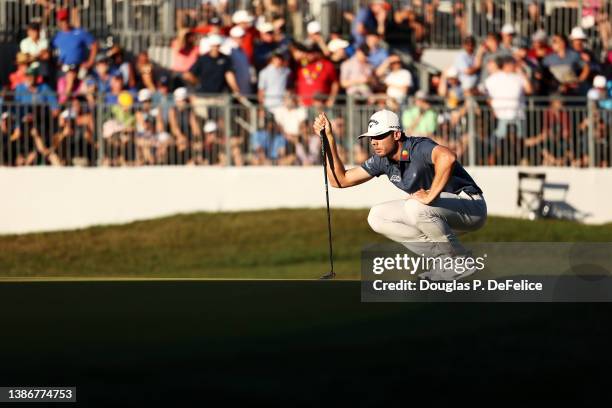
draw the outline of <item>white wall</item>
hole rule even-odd
[[[325,203],[322,168],[270,167],[223,168],[203,167],[124,168],[0,168],[0,189],[3,193],[0,202],[0,234],[77,228],[102,224],[121,223],[173,214],[200,211],[233,211],[287,207],[323,207]],[[612,222],[612,170],[539,168],[529,171],[546,171],[548,182],[568,183],[570,187],[566,200],[578,209],[592,214],[584,220],[589,223]],[[490,215],[516,216],[517,168],[472,167],[467,169],[484,191]],[[384,176],[363,185],[344,190],[330,189],[332,207],[355,208],[367,208],[379,202],[402,198],[405,194],[391,185]]]
[[[454,62],[457,56],[461,50],[449,49],[425,49],[421,58],[421,62],[432,66],[436,68],[441,71],[444,71],[451,66]]]

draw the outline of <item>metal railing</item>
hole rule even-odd
[[[392,21],[396,12],[413,31],[413,43],[432,48],[460,48],[462,38],[470,34],[481,40],[488,32],[499,32],[504,24],[512,24],[518,36],[529,38],[536,31],[542,28],[549,36],[556,33],[568,35],[575,26],[582,25],[592,47],[597,50],[601,50],[612,44],[610,37],[610,19],[612,15],[612,1],[606,0],[600,2],[551,0],[544,2],[535,2],[531,5],[523,0],[448,0],[426,1],[417,0],[410,2],[399,0],[390,0],[391,11],[386,17]],[[353,5],[352,15],[358,13],[359,9],[367,5],[367,1],[352,2],[340,0],[331,3],[330,8],[338,8],[345,11]],[[349,34],[351,25],[344,21],[339,13],[334,13],[330,25],[342,28],[344,34]],[[603,33],[599,30],[602,25],[606,25]]]
[[[386,98],[360,102],[350,97],[329,108],[321,104],[312,107],[288,106],[270,112],[251,102],[238,103],[229,95],[197,95],[185,102],[173,102],[169,96],[155,95],[153,102],[123,107],[105,103],[103,98],[75,99],[61,106],[54,103],[23,104],[8,101],[0,102],[0,166],[46,165],[69,166],[219,165],[312,165],[320,163],[320,140],[311,130],[312,119],[320,112],[325,111],[331,120],[342,160],[349,164],[361,164],[371,153],[369,141],[356,138],[367,126],[370,115],[387,104]],[[513,165],[538,166],[610,167],[612,158],[612,111],[602,109],[595,103],[582,100],[530,100],[518,110],[515,119],[500,120],[493,109],[483,100],[467,99],[451,105],[440,99],[432,99],[427,106],[406,104],[397,109],[406,133],[411,136],[426,136],[452,149],[464,165],[505,166]]]
[[[548,34],[561,33],[568,35],[573,27],[582,24],[593,48],[600,50],[612,45],[610,29],[612,10],[612,1],[590,2],[584,0],[568,1],[554,0],[534,3],[533,7],[523,0],[451,0],[425,1],[417,0],[407,3],[402,0],[390,0],[391,9],[387,16],[389,22],[397,16],[412,32],[411,43],[433,48],[459,48],[463,37],[470,34],[482,39],[490,31],[498,32],[505,23],[512,24],[519,36],[529,37],[538,29],[544,29]],[[45,2],[30,0],[0,0],[0,43],[16,43],[24,37],[27,24],[35,19],[41,21],[44,28],[52,35],[57,25],[55,10],[61,6],[68,6],[73,24],[87,29],[100,39],[108,35],[121,36],[144,37],[136,41],[145,41],[146,36],[162,34],[170,38],[176,36],[178,26],[201,24],[212,15],[212,6],[203,5],[200,0],[49,0]],[[232,0],[218,3],[216,11],[226,15],[224,23],[229,24],[229,17],[234,10],[244,9],[269,18],[273,16],[284,18],[287,33],[294,38],[304,39],[306,22],[314,19],[322,23],[323,34],[327,35],[331,29],[339,30],[345,36],[350,35],[352,24],[348,16],[355,16],[368,1],[331,0],[311,4],[300,1],[274,2],[267,3],[271,8],[255,7],[253,2],[242,0]]]
[[[38,21],[51,37],[57,29],[56,11],[61,7],[69,8],[70,23],[77,27],[83,27],[98,37],[110,35],[138,35],[143,36],[162,33],[168,36],[175,36],[179,27],[193,27],[205,22],[215,14],[224,17],[223,25],[231,24],[230,17],[235,10],[245,10],[270,18],[280,16],[285,18],[287,28],[291,33],[302,32],[305,24],[304,18],[300,17],[298,27],[294,16],[297,12],[305,17],[312,18],[302,2],[282,2],[268,4],[269,8],[255,7],[252,1],[244,0],[229,0],[225,2],[207,3],[197,0],[49,0],[43,2],[32,0],[0,0],[0,42],[16,42],[24,37],[29,22]],[[290,3],[296,6],[290,7]]]

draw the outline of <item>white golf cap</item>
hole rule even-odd
[[[503,34],[512,35],[516,33],[514,26],[511,24],[506,24],[502,27],[501,32]]]
[[[457,78],[459,73],[456,67],[452,66],[446,70],[446,77],[449,78]]]
[[[605,88],[607,83],[607,82],[606,78],[602,75],[598,75],[594,77],[593,82],[593,87],[598,88]]]
[[[587,94],[587,99],[591,101],[597,101],[602,99],[602,97],[600,91],[597,89],[590,89]]]
[[[222,36],[214,34],[213,34],[206,36],[208,45],[212,47],[213,46],[220,46],[223,42],[224,40]]]
[[[539,30],[538,30],[531,36],[532,41],[537,41],[542,42],[547,40],[547,35],[545,31],[541,29]]]
[[[229,56],[235,48],[239,48],[239,44],[237,42],[238,38],[234,39],[235,38],[227,38],[221,46],[220,48],[220,52],[225,55]]]
[[[421,90],[418,90],[414,95],[416,99],[426,99],[427,97],[427,95],[425,91]]]
[[[573,40],[586,40],[587,38],[586,34],[585,33],[582,28],[577,26],[572,29],[570,35],[570,39]]]
[[[203,128],[204,133],[210,133],[214,132],[218,129],[217,125],[215,121],[210,120],[206,122]]]
[[[271,32],[274,30],[274,27],[272,23],[265,21],[257,25],[257,30],[262,33],[266,33]]]
[[[350,45],[348,41],[341,39],[332,39],[328,44],[328,48],[332,53],[337,51],[341,49],[347,48]]]
[[[307,33],[309,34],[313,34],[320,33],[321,31],[321,26],[319,22],[317,21],[312,21],[307,24]]]
[[[170,140],[171,138],[170,134],[167,132],[162,132],[157,135],[158,142],[165,142]]]
[[[401,127],[400,122],[398,115],[391,111],[387,110],[382,110],[373,114],[370,118],[368,124],[368,131],[357,138],[378,136],[386,133],[390,131],[402,131]]]
[[[188,92],[186,88],[184,87],[178,87],[173,93],[174,99],[177,100],[183,100],[187,99],[188,95]]]
[[[207,54],[210,50],[210,46],[209,42],[208,37],[204,37],[200,39],[199,46],[199,54],[202,55],[203,55]]]
[[[235,38],[240,38],[244,36],[245,34],[245,30],[240,26],[234,26],[229,32],[230,37]]]
[[[142,88],[138,93],[138,100],[139,102],[143,102],[148,101],[152,99],[152,91],[146,88]]]
[[[232,21],[234,24],[247,23],[252,23],[254,19],[246,10],[238,10],[232,14]]]
[[[595,20],[595,16],[591,15],[587,15],[589,16],[583,16],[580,23],[582,28],[587,29],[589,29],[595,26],[596,21]]]

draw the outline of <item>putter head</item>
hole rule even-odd
[[[336,275],[335,272],[332,271],[324,275],[319,278],[321,280],[329,280],[334,279]]]

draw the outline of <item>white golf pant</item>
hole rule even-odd
[[[485,224],[487,215],[487,209],[485,199],[480,195],[471,196],[465,193],[456,194],[443,192],[430,205],[426,205],[413,198],[392,201],[379,204],[371,209],[368,218],[368,222],[374,231],[383,235],[394,241],[399,242],[415,253],[424,253],[429,256],[453,256],[465,253],[465,250],[459,241],[457,236],[464,233],[477,230]]]

